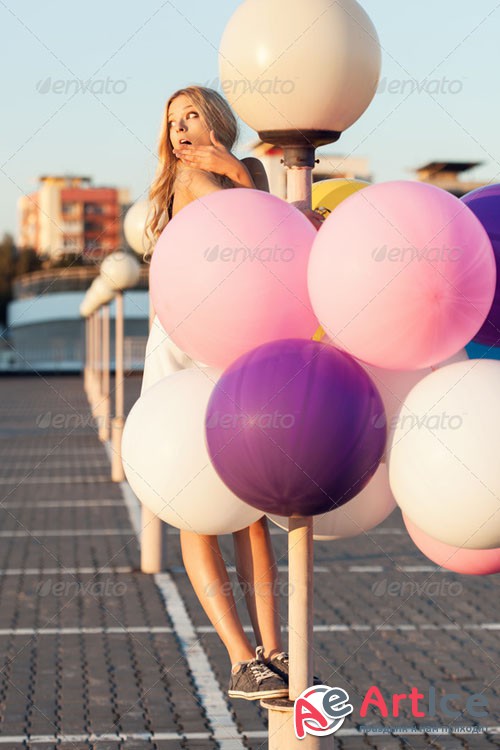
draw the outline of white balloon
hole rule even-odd
[[[356,0],[247,0],[240,4],[225,28],[219,48],[219,71],[223,93],[241,118],[254,130],[330,130],[342,132],[356,121],[368,107],[376,92],[380,75],[381,55],[377,33],[370,18]]]
[[[387,447],[389,446],[400,416],[400,412],[405,399],[414,386],[424,378],[436,370],[455,362],[467,361],[469,359],[465,349],[462,349],[452,357],[431,367],[420,370],[402,371],[379,368],[361,361],[359,363],[371,378],[380,394],[385,410],[385,421],[383,415],[380,418],[380,427],[387,424]],[[385,455],[383,461],[387,460]]]
[[[500,360],[469,360],[451,364],[428,375],[415,386],[405,399],[391,443],[388,462],[391,489],[400,507],[413,523],[430,536],[449,545],[471,549],[492,549],[500,546]]]
[[[133,204],[128,210],[125,216],[124,223],[124,234],[128,244],[136,253],[142,256],[149,250],[149,244],[145,235],[145,227],[150,205],[149,201],[145,200],[141,200]]]
[[[389,485],[387,465],[382,462],[365,488],[355,497],[341,507],[327,513],[313,517],[313,538],[317,541],[332,540],[357,536],[373,528],[382,522],[397,506]],[[268,517],[279,527],[288,531],[289,527],[289,519],[281,516],[269,515]]]
[[[220,372],[212,368],[190,368],[167,376],[146,390],[130,411],[124,429],[122,445],[122,457],[127,480],[140,501],[162,520],[178,528],[202,534],[217,535],[230,533],[245,528],[263,516],[262,512],[241,501],[226,487],[213,468],[205,443],[205,415],[209,399]]]

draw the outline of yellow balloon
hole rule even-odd
[[[329,214],[345,199],[356,192],[372,184],[363,180],[340,178],[331,178],[313,183],[312,188],[312,210],[326,209],[325,214]],[[321,341],[325,335],[325,331],[320,325],[312,337],[313,341]]]
[[[363,180],[340,178],[333,178],[313,183],[312,188],[312,207],[314,211],[323,208],[328,209],[328,213],[332,211],[343,201],[348,197],[358,191],[372,184]]]

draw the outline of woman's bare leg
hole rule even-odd
[[[238,615],[230,581],[216,536],[203,535],[181,530],[180,536],[182,555],[185,568],[195,592],[204,610],[227,649],[232,664],[255,658],[255,653],[244,631]]]
[[[239,532],[233,533],[236,566],[240,585],[245,594],[246,602],[257,642],[264,647],[264,654],[267,658],[283,650],[280,623],[280,606],[277,592],[278,572],[270,535],[267,518],[265,517]]]

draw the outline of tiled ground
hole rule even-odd
[[[175,633],[153,579],[138,572],[139,551],[118,486],[111,482],[106,451],[98,441],[80,378],[74,377],[0,378],[0,645],[0,742],[9,748],[107,748],[207,749],[218,747]],[[432,565],[414,548],[404,530],[397,511],[374,532],[353,540],[315,543],[315,623],[314,653],[315,671],[331,684],[340,684],[348,690],[355,712],[335,738],[338,750],[413,748],[429,747],[439,749],[500,747],[500,662],[498,645],[500,576],[481,578],[435,572]],[[449,707],[462,711],[468,696],[482,691],[488,700],[488,715],[476,723],[497,729],[493,734],[433,736],[351,735],[360,722],[359,709],[364,693],[373,684],[385,695],[408,692],[413,685],[426,692],[432,683],[439,698],[444,692],[458,694]],[[228,658],[199,605],[182,566],[177,531],[168,529],[167,566],[181,594],[223,692],[228,680]],[[266,750],[266,714],[257,703],[235,701],[228,706],[248,748]],[[407,726],[414,722],[405,709],[399,718],[383,720],[372,711],[363,723]],[[287,566],[287,537],[276,528],[272,538],[280,565]],[[127,409],[137,398],[141,379],[132,376],[127,383]],[[227,562],[233,564],[232,538],[221,537],[221,547]],[[444,727],[449,721],[439,708],[426,723]],[[474,724],[467,712],[455,724]],[[151,739],[164,731],[178,739]],[[242,620],[249,626],[249,618],[239,601]],[[287,574],[282,571],[282,590],[286,592]],[[57,734],[59,741],[41,742]],[[285,600],[281,610],[286,627]],[[108,736],[93,741],[93,734]]]

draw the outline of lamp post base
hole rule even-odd
[[[267,699],[260,702],[261,707],[268,709],[269,735],[268,746],[268,750],[333,750],[334,746],[334,736],[330,735],[321,738],[307,734],[304,739],[300,740],[296,737],[294,730],[293,713],[294,702],[286,699]]]
[[[151,510],[144,505],[141,505],[141,572],[151,574],[161,572],[163,565],[163,523]]]
[[[98,417],[99,439],[103,442],[108,442],[110,438],[110,407],[109,400],[104,400],[101,409],[101,411]]]

